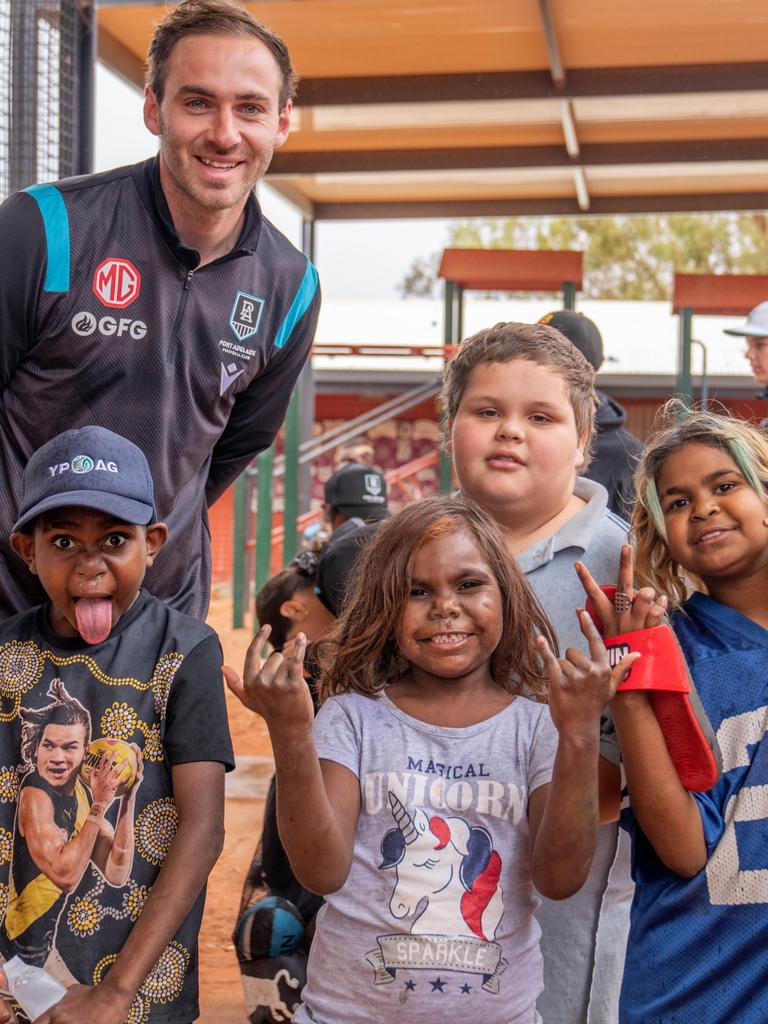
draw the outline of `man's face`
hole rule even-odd
[[[84,759],[86,734],[84,726],[79,724],[69,725],[50,724],[45,727],[37,749],[36,758],[36,768],[40,777],[56,788],[73,788],[78,771]]]
[[[768,338],[752,337],[748,337],[746,340],[745,354],[757,383],[763,386],[768,385]]]
[[[144,120],[151,133],[159,135],[164,187],[169,204],[190,203],[209,210],[227,210],[243,205],[250,190],[266,171],[275,149],[284,143],[290,127],[290,101],[280,110],[281,72],[271,51],[254,37],[195,35],[183,38],[172,51],[168,63],[163,100],[160,104],[149,85],[145,91]]]

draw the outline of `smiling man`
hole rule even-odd
[[[158,157],[107,173],[34,186],[9,198],[0,209],[0,447],[0,484],[7,498],[0,507],[0,618],[40,600],[33,578],[6,544],[24,466],[32,451],[64,429],[95,423],[126,436],[146,451],[153,474],[158,515],[169,524],[171,537],[162,562],[147,575],[147,588],[180,610],[204,618],[210,592],[210,543],[206,511],[258,452],[270,446],[281,424],[293,385],[309,353],[321,302],[315,268],[262,215],[252,189],[287,136],[297,81],[285,42],[238,5],[222,0],[183,0],[158,24],[150,44],[144,112],[145,126],[160,139]]]

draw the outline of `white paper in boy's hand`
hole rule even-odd
[[[5,963],[1,972],[4,976],[3,990],[9,992],[18,1003],[30,1019],[34,1020],[62,999],[66,992],[66,988],[44,969],[26,963],[16,955]]]

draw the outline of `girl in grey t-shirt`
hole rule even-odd
[[[405,1020],[439,1024],[465,1019],[477,1024],[534,1024],[542,977],[534,888],[553,898],[567,897],[582,885],[594,850],[598,824],[597,767],[601,710],[635,655],[611,671],[603,644],[588,615],[580,613],[590,655],[572,649],[558,662],[549,623],[507,551],[496,524],[466,499],[440,497],[417,502],[383,524],[363,555],[354,587],[331,639],[321,646],[321,709],[315,723],[302,672],[304,644],[260,662],[265,630],[256,637],[247,658],[244,683],[229,669],[227,682],[245,704],[266,718],[275,753],[279,830],[295,873],[306,887],[327,897],[317,921],[306,986],[293,1021],[317,1024],[398,1024]],[[548,687],[549,707],[538,701]]]

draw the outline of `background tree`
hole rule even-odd
[[[740,214],[679,214],[664,216],[633,216],[562,218],[519,218],[476,220],[457,223],[452,230],[449,245],[453,247],[532,249],[575,249],[584,251],[584,295],[591,298],[635,300],[670,298],[674,272],[699,273],[768,273],[768,214],[757,212]],[[431,254],[414,261],[398,288],[403,296],[432,296],[435,292],[439,254]]]

